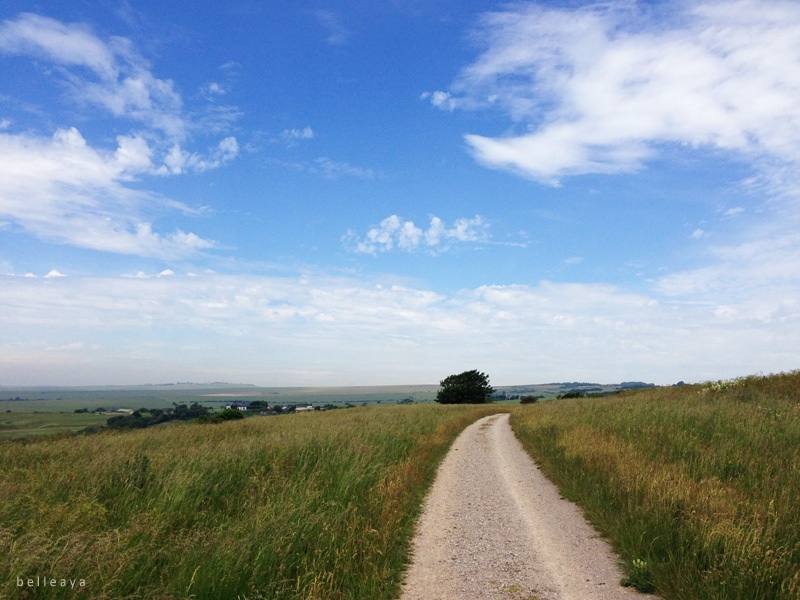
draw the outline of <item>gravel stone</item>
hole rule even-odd
[[[617,565],[618,561],[608,545],[586,521],[578,507],[562,498],[556,486],[545,478],[514,435],[506,413],[483,418],[467,427],[457,439],[440,467],[431,491],[426,499],[415,537],[411,564],[406,574],[401,600],[629,600],[637,598],[656,598],[619,585],[622,575]]]

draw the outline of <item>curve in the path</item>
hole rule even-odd
[[[486,600],[490,599],[559,600],[629,600],[637,597],[654,599],[619,585],[621,577],[616,558],[608,545],[586,521],[578,508],[561,497],[556,487],[542,474],[511,431],[508,413],[484,418],[469,426],[457,439],[440,467],[436,480],[427,498],[414,541],[413,560],[406,575],[402,600]]]

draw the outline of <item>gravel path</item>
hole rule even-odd
[[[618,585],[622,575],[615,565],[617,560],[606,542],[589,526],[577,506],[561,498],[557,488],[543,476],[511,431],[508,413],[484,418],[469,426],[457,439],[442,464],[421,516],[414,544],[413,560],[404,583],[402,600],[574,600],[655,598]]]

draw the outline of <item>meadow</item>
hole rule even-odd
[[[629,585],[656,592],[665,600],[797,600],[800,592],[800,372],[697,385],[643,389],[600,398],[563,399],[526,405],[381,405],[272,417],[255,416],[221,424],[169,423],[148,429],[0,441],[0,598],[202,599],[396,599],[416,519],[437,467],[453,440],[469,423],[492,412],[512,412],[512,426],[525,447],[567,498],[575,501],[621,556]],[[93,418],[94,414],[33,415],[36,419]],[[31,415],[9,413],[4,419],[27,419]]]
[[[415,519],[439,462],[459,432],[475,419],[500,409],[495,406],[372,406],[278,417],[258,417],[212,425],[172,423],[150,429],[0,443],[0,597],[6,598],[215,599],[389,599],[397,596]]]
[[[512,412],[512,426],[525,447],[564,495],[582,506],[588,518],[609,539],[625,562],[628,582],[643,590],[654,590],[665,599],[790,600],[800,599],[800,371],[764,377],[757,376],[700,385],[655,388],[601,399],[563,400],[522,407]]]

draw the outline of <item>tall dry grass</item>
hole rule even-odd
[[[398,407],[373,407],[270,418],[253,418],[216,425],[176,424],[144,430],[0,444],[0,597],[6,598],[211,599],[363,599],[396,597],[421,501],[434,476],[436,467],[459,432],[469,423],[497,408],[418,405]],[[86,581],[86,587],[75,590],[54,586],[18,587],[18,581],[37,577]]]
[[[609,538],[625,561],[629,582],[643,589],[655,590],[665,599],[795,600],[800,597],[800,371],[764,377],[756,375],[729,382],[647,390],[604,399],[567,400],[520,407],[512,415],[512,426],[524,445],[567,497],[584,507],[587,517]]]

